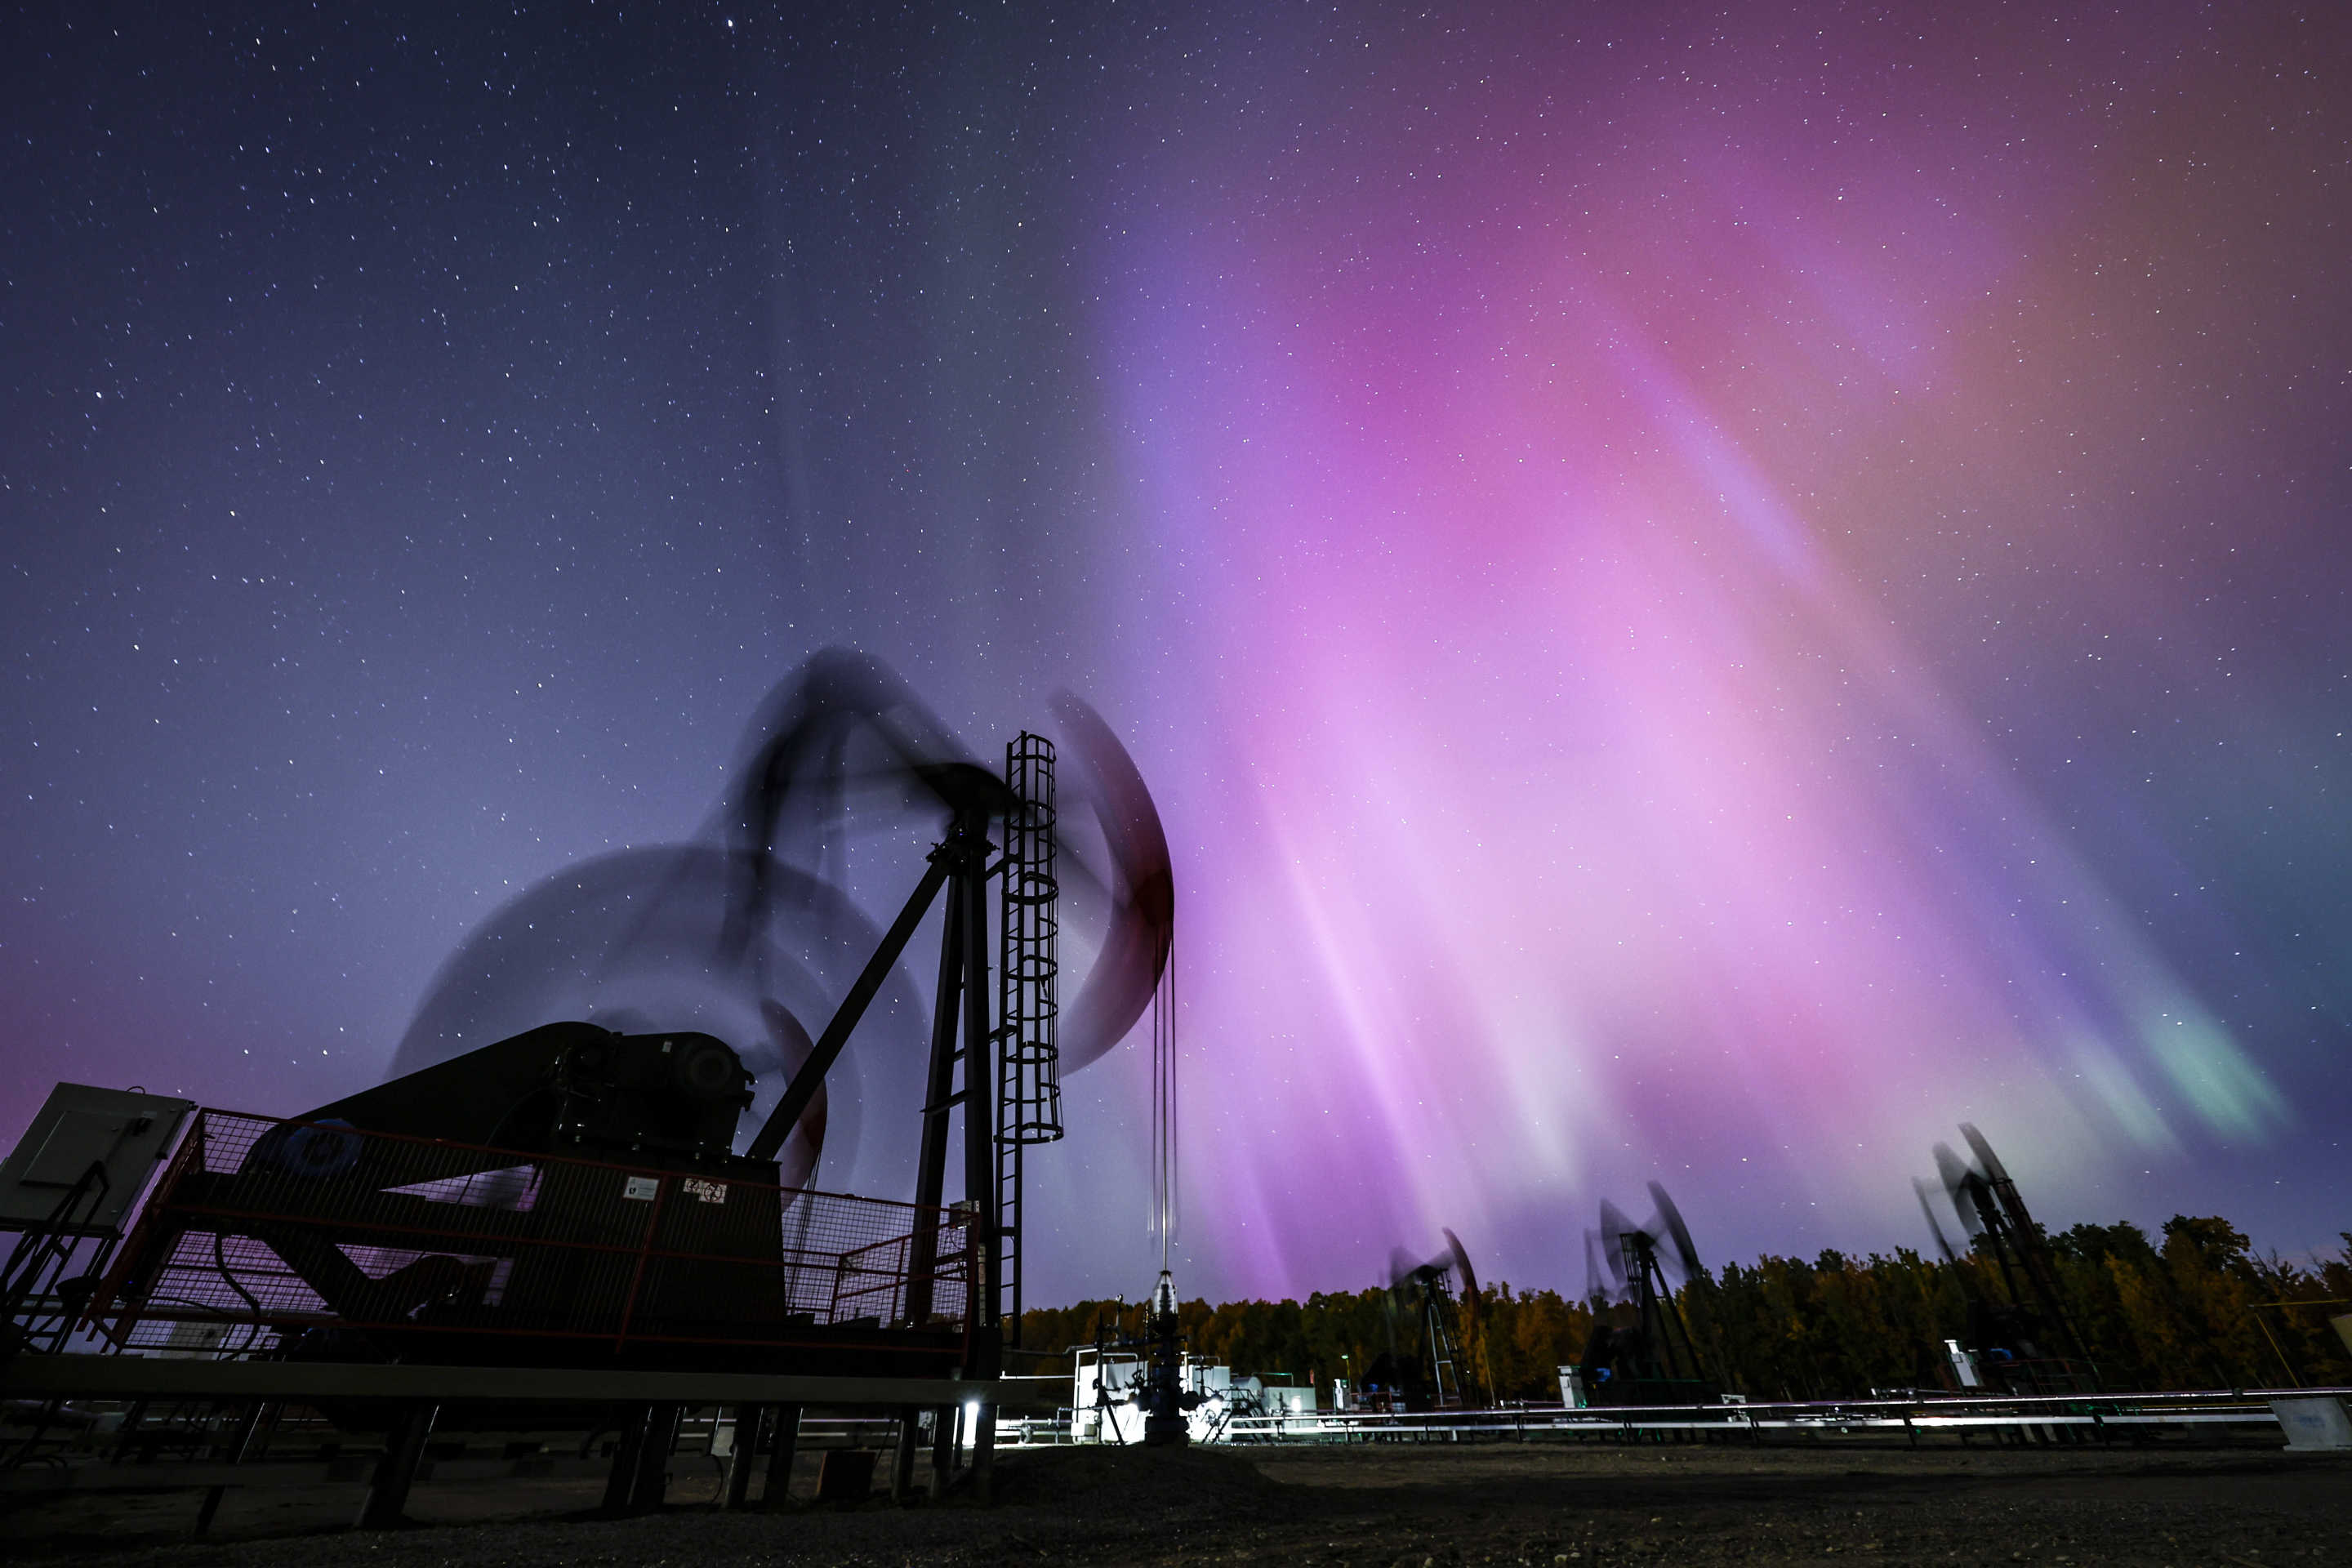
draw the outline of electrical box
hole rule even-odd
[[[1318,1392],[1311,1386],[1270,1385],[1262,1388],[1259,1397],[1265,1415],[1289,1419],[1313,1415],[1318,1413]]]
[[[56,1086],[13,1152],[0,1165],[0,1229],[28,1229],[56,1221],[67,1234],[112,1237],[173,1143],[194,1102],[183,1099],[62,1082]],[[83,1184],[95,1165],[100,1173]]]

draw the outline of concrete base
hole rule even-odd
[[[2352,1416],[2348,1416],[2343,1401],[2328,1395],[2299,1398],[2272,1398],[2268,1403],[2288,1440],[2285,1447],[2289,1451],[2326,1452],[2352,1450]]]

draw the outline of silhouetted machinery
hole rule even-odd
[[[283,1123],[206,1110],[152,1200],[110,1296],[121,1311],[187,1323],[200,1308],[250,1331],[276,1327],[292,1354],[373,1359],[563,1363],[615,1356],[642,1363],[722,1363],[730,1348],[765,1342],[781,1352],[783,1327],[812,1328],[831,1305],[796,1300],[780,1242],[785,1205],[803,1200],[778,1184],[775,1162],[736,1154],[731,1146],[752,1082],[733,1048],[706,1034],[632,1037],[577,1022],[550,1025],[383,1084]],[[858,1205],[846,1215],[883,1240],[922,1216]],[[954,1348],[911,1342],[890,1347],[905,1352]]]
[[[1933,1152],[1943,1188],[1977,1252],[1990,1261],[2000,1289],[1990,1290],[1958,1261],[1931,1205],[1927,1184],[1915,1180],[1914,1185],[1939,1252],[1953,1270],[1967,1302],[1965,1338],[1946,1346],[1954,1380],[1963,1390],[2041,1394],[2096,1391],[2096,1372],[2067,1312],[2043,1232],[2028,1210],[2015,1182],[1984,1135],[1974,1125],[1963,1123],[1959,1130],[1974,1159],[1964,1158],[1946,1144],[1937,1143]]]
[[[713,992],[694,1007],[633,1005],[601,1022],[550,1022],[450,1056],[289,1121],[196,1110],[90,1310],[122,1343],[339,1360],[665,1367],[993,1377],[1004,1320],[1018,1321],[1023,1151],[1061,1134],[1058,1074],[1116,1046],[1158,991],[1173,910],[1165,840],[1139,775],[1102,721],[1070,698],[1060,708],[1100,835],[1099,868],[1072,854],[1056,810],[1054,747],[1027,733],[1008,746],[1003,774],[979,764],[877,664],[836,653],[816,658],[772,708],[721,820],[728,844],[614,858],[578,868],[574,905],[528,893],[505,929],[495,919],[445,974],[403,1052],[554,996],[548,974],[682,973]],[[943,906],[912,1203],[821,1192],[807,1184],[825,1134],[828,1075],[933,906]],[[915,890],[879,939],[792,850],[825,836],[802,830],[861,791],[945,816]],[[1104,919],[1102,952],[1068,1021],[1057,999],[1059,890],[1068,876],[1091,884]],[[847,937],[871,941],[870,952],[813,1040],[783,997],[812,1005],[797,948]],[[784,1081],[740,1152],[736,1143],[759,1092],[754,1062],[692,1020],[727,1009],[763,1023],[758,1062]],[[508,955],[561,923],[572,931],[521,980]],[[954,1142],[961,1142],[961,1198],[946,1202]]]
[[[1602,1301],[1578,1369],[1587,1405],[1675,1405],[1715,1403],[1721,1390],[1706,1375],[1674,1289],[1668,1283],[1661,1246],[1671,1247],[1668,1257],[1685,1285],[1704,1272],[1685,1224],[1662,1184],[1652,1182],[1648,1188],[1656,1209],[1650,1221],[1637,1226],[1606,1199],[1601,1205],[1601,1227],[1587,1234],[1588,1268],[1593,1272],[1592,1294]],[[1604,1260],[1614,1289],[1601,1289],[1596,1259]]]
[[[330,1177],[347,1172],[363,1153],[360,1131],[479,1144],[508,1152],[638,1163],[746,1179],[774,1175],[774,1164],[733,1153],[739,1119],[753,1100],[751,1076],[733,1048],[706,1033],[631,1037],[583,1022],[548,1025],[321,1107],[257,1142],[250,1164],[298,1176]]]
[[[1481,1300],[1475,1272],[1458,1237],[1449,1228],[1443,1230],[1447,1250],[1419,1264],[1400,1248],[1391,1254],[1391,1280],[1384,1305],[1385,1348],[1366,1371],[1358,1399],[1367,1408],[1397,1411],[1459,1408],[1475,1403],[1481,1385],[1491,1394],[1491,1376],[1475,1384],[1466,1379],[1465,1346],[1475,1338]]]

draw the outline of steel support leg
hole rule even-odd
[[[147,1412],[149,1401],[142,1398],[132,1403],[116,1436],[116,1440],[108,1461],[112,1464],[121,1464],[131,1449]]]
[[[735,1407],[731,1450],[727,1469],[722,1507],[732,1511],[746,1507],[751,1479],[753,1473],[766,1407],[756,1404]]]
[[[600,1512],[607,1517],[619,1517],[628,1512],[651,1414],[651,1406],[630,1408],[622,1420],[619,1439],[613,1458]]]
[[[904,1501],[911,1493],[916,1454],[919,1439],[919,1428],[920,1411],[917,1406],[903,1406],[898,1415],[898,1427],[888,1485],[888,1495],[893,1501]]]
[[[803,1407],[797,1404],[782,1404],[773,1407],[772,1446],[761,1508],[776,1511],[787,1506]]]
[[[975,1430],[971,1436],[973,1490],[975,1500],[984,1504],[992,1500],[993,1454],[996,1412],[992,1405],[982,1405],[978,1408],[975,1417]]]
[[[945,1498],[952,1482],[958,1450],[958,1425],[961,1412],[961,1405],[953,1405],[940,1407],[934,1411],[935,1432],[931,1448],[929,1494],[934,1500]]]
[[[226,1446],[226,1458],[231,1466],[242,1462],[263,1415],[265,1402],[254,1401],[248,1407]],[[200,1506],[193,1533],[201,1538],[207,1534],[228,1489],[224,1483],[208,1488]],[[42,1427],[37,1427],[34,1438],[26,1443],[27,1449],[36,1442],[59,1403],[55,1401],[44,1411]]]
[[[677,1404],[657,1404],[648,1407],[645,1437],[638,1450],[636,1469],[627,1510],[635,1514],[658,1511],[664,1504],[667,1471],[683,1409]]]
[[[417,1403],[407,1407],[387,1436],[386,1450],[376,1469],[356,1521],[356,1528],[367,1530],[393,1529],[404,1521],[406,1503],[437,1414],[437,1405]]]

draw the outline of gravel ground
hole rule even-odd
[[[473,1482],[417,1489],[418,1528],[366,1536],[321,1531],[351,1511],[351,1489],[294,1489],[235,1495],[211,1542],[188,1542],[189,1493],[70,1498],[13,1505],[0,1522],[8,1563],[250,1564],[257,1568],[659,1568],[707,1564],[1198,1564],[1249,1562],[1377,1568],[1503,1564],[1813,1563],[1857,1556],[1885,1564],[2352,1564],[2352,1458],[2294,1456],[2262,1450],[1885,1449],[1830,1445],[1788,1449],[1611,1446],[1041,1451],[1003,1457],[999,1506],[799,1508],[782,1514],[724,1514],[688,1503],[653,1517],[610,1522],[580,1517],[596,1492],[588,1482]],[[698,1495],[684,1476],[673,1495]]]

